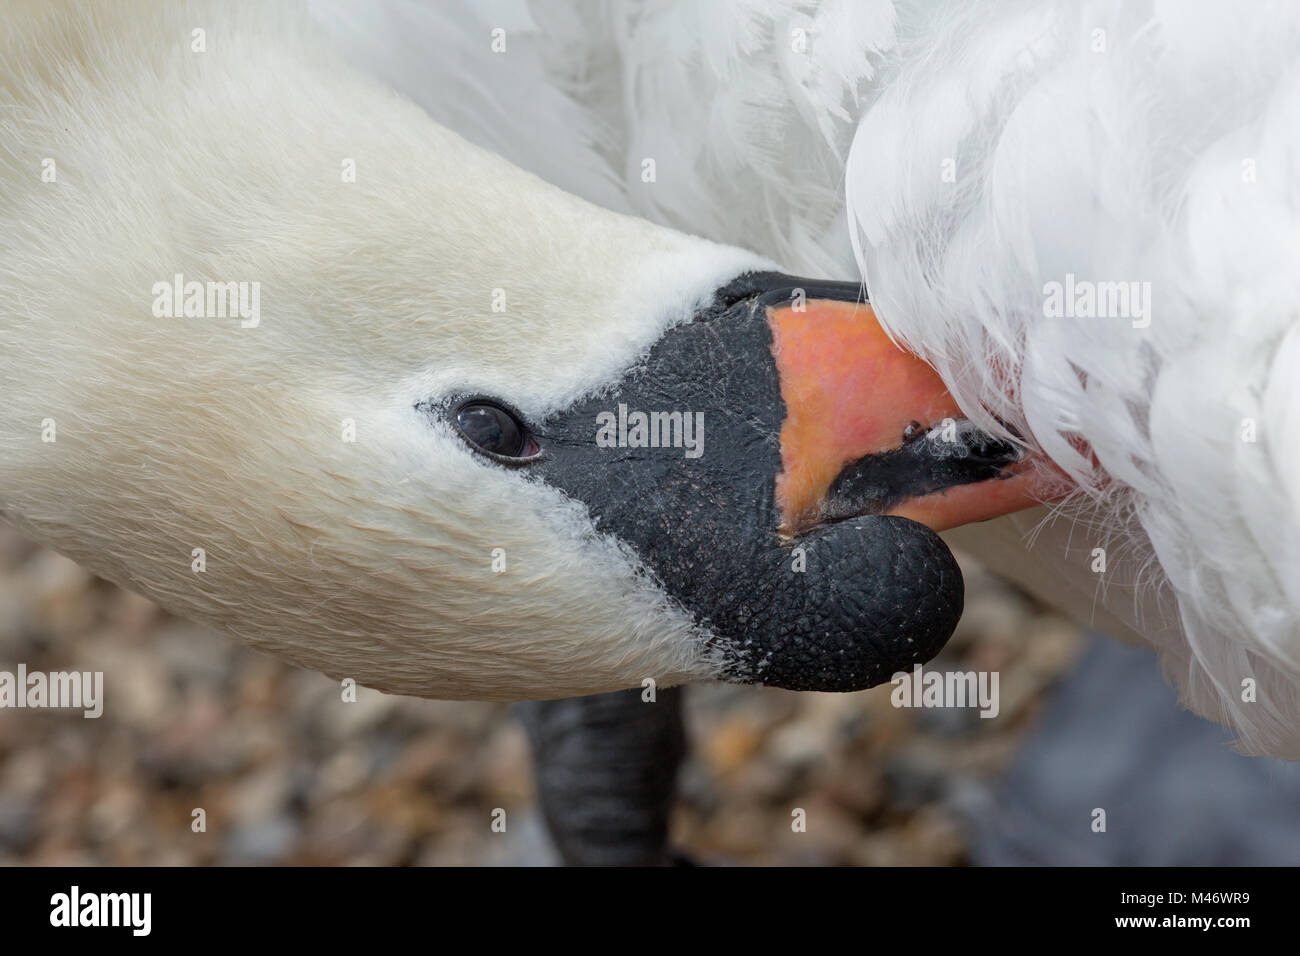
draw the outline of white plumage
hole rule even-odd
[[[578,194],[684,230],[755,249],[797,272],[864,278],[882,321],[898,339],[935,365],[969,417],[997,434],[1008,424],[1065,470],[1080,489],[1067,503],[951,535],[1003,571],[1112,632],[1126,624],[1154,644],[1191,709],[1239,729],[1245,749],[1300,758],[1300,268],[1300,10],[1285,2],[1241,9],[1219,3],[1064,0],[1056,3],[764,2],[447,5],[391,1],[352,15],[343,47],[384,60],[382,75],[444,122]],[[1069,276],[1090,282],[1150,282],[1150,319],[1045,317],[1045,286]],[[439,56],[418,24],[435,16],[440,27]],[[338,23],[333,0],[313,5],[323,23]],[[491,29],[503,28],[507,51],[492,52]],[[367,27],[385,39],[365,50]],[[653,183],[642,176],[646,158],[655,160]]]

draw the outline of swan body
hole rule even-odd
[[[141,13],[130,3],[96,6],[91,27],[56,8],[0,27],[2,295],[0,342],[17,377],[0,431],[0,505],[21,528],[112,579],[308,666],[398,692],[460,697],[550,696],[718,676],[725,647],[647,575],[638,550],[599,530],[571,495],[484,463],[410,405],[410,394],[504,393],[536,420],[607,390],[734,276],[769,268],[864,279],[885,329],[935,368],[970,422],[1055,464],[1077,489],[1065,502],[949,533],[1002,571],[1105,628],[1150,640],[1193,710],[1236,727],[1247,750],[1300,757],[1300,459],[1286,436],[1300,406],[1296,252],[1300,25],[1290,7],[1272,4],[1243,18],[1218,5],[1092,2],[1010,5],[752,2],[716,5],[461,6],[396,0],[359,7],[314,0],[315,33],[293,12],[255,6]],[[175,274],[262,281],[262,323],[156,321],[148,290]],[[1044,315],[1046,289],[1070,276],[1093,282],[1150,282],[1149,323]],[[429,116],[595,205],[565,194],[427,120]],[[504,549],[512,574],[491,574],[491,547]],[[42,157],[57,159],[58,185],[39,179]],[[193,549],[204,548],[208,570],[195,577]],[[189,49],[206,19],[207,53]],[[43,421],[57,423],[57,442],[41,442]]]

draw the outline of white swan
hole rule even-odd
[[[826,630],[848,686],[902,659],[900,647],[867,662],[840,640],[858,609],[851,601],[829,623],[766,600],[756,613],[716,581],[789,556],[767,544],[777,528],[695,542],[709,515],[657,529],[625,501],[683,504],[677,470],[594,501],[581,467],[543,480],[477,456],[455,431],[455,402],[477,393],[508,402],[529,422],[569,424],[649,378],[647,395],[710,402],[710,391],[662,391],[663,349],[697,313],[742,322],[716,295],[770,260],[603,211],[547,186],[446,131],[377,82],[342,67],[292,11],[218,5],[161,11],[113,2],[87,10],[36,6],[0,26],[0,293],[7,407],[0,425],[0,507],[22,530],[116,581],[304,665],[404,694],[484,698],[552,696],[721,676],[834,685],[835,666],[803,661]],[[1259,169],[1285,169],[1293,129],[1269,120],[1294,104],[1294,31],[1251,25],[1216,34],[1257,65],[1252,78],[1207,100],[1187,64],[1218,56],[1178,12],[1161,8],[1145,22],[1106,6],[971,16],[828,4],[811,15],[756,6],[739,27],[674,22],[700,13],[606,15],[567,31],[566,60],[534,44],[519,86],[610,137],[574,132],[565,186],[767,254],[803,272],[844,274],[853,260],[833,150],[847,148],[858,257],[884,322],[941,371],[964,411],[987,430],[1046,452],[1079,488],[1081,524],[1054,523],[1030,551],[1008,525],[967,529],[980,553],[1069,603],[1071,579],[1130,622],[1162,649],[1194,709],[1234,724],[1256,750],[1300,754],[1300,639],[1296,635],[1294,453],[1275,439],[1296,409],[1292,387],[1268,370],[1294,353],[1294,288],[1272,265],[1295,234],[1282,171],[1261,182],[1282,204],[1274,217],[1264,196],[1214,214],[1225,158],[1252,148]],[[1045,278],[1068,272],[1103,280],[1150,277],[1165,315],[1150,331],[1041,320]],[[155,287],[178,275],[192,281],[259,282],[260,320],[157,316]],[[1134,136],[1154,114],[1159,141],[1119,168],[1095,138],[1065,139],[1054,94],[1079,103],[1080,121],[1114,121]],[[1086,564],[1097,546],[1142,556],[1153,586],[1103,589]],[[809,531],[836,570],[810,579],[869,587],[845,536],[880,523]],[[1252,262],[1206,238],[1210,216],[1281,236]],[[719,368],[708,421],[723,416],[763,350],[752,346]],[[919,563],[875,572],[893,588],[947,570],[918,531],[899,553]],[[467,70],[468,82],[416,97],[436,116],[486,81]],[[619,74],[622,95],[574,96],[589,67]],[[667,120],[713,126],[642,147]],[[414,62],[391,43],[373,74]],[[919,633],[953,609],[916,606]],[[763,93],[741,104],[719,92],[726,82]],[[1221,537],[1217,556],[1191,546],[1208,527]],[[1247,448],[1235,429],[1253,416],[1262,438]],[[1209,336],[1213,316],[1239,323],[1234,337]],[[647,158],[656,159],[654,188],[635,192]],[[1221,372],[1199,356],[1235,348]],[[345,21],[321,3],[316,14],[330,31]],[[530,157],[498,124],[513,159]],[[1100,28],[1111,58],[1088,50]],[[1259,681],[1254,701],[1241,700],[1245,678]],[[737,501],[711,527],[736,524]],[[364,30],[348,53],[367,60]],[[1138,209],[1135,223],[1101,212]],[[467,136],[490,139],[464,115]]]

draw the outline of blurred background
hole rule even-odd
[[[344,703],[338,682],[285,665],[175,617],[0,527],[0,670],[103,670],[105,710],[98,720],[67,710],[0,710],[0,864],[219,865],[227,864],[546,865],[555,857],[533,805],[530,756],[523,732],[506,705],[416,700],[359,689],[355,703]],[[676,846],[695,862],[720,864],[929,865],[1044,863],[1300,863],[1300,777],[1295,766],[1234,755],[1225,731],[1178,710],[1150,655],[1086,633],[964,559],[968,609],[935,668],[1000,671],[1001,713],[981,720],[976,709],[895,709],[888,685],[852,695],[800,694],[772,689],[715,686],[691,688],[686,712],[691,744],[673,829]],[[792,808],[807,811],[807,832],[791,831]],[[190,829],[195,807],[206,812],[206,832]],[[1097,806],[1107,810],[1107,831],[1091,828]],[[495,808],[506,810],[506,833],[491,828]]]

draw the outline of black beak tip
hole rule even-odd
[[[770,621],[765,635],[755,635],[745,656],[748,674],[738,679],[794,690],[845,692],[861,690],[889,681],[894,674],[933,659],[951,637],[963,608],[964,585],[958,564],[942,539],[925,525],[897,516],[875,516],[844,521],[817,529],[796,541],[806,552],[806,571],[787,575],[780,614]]]

